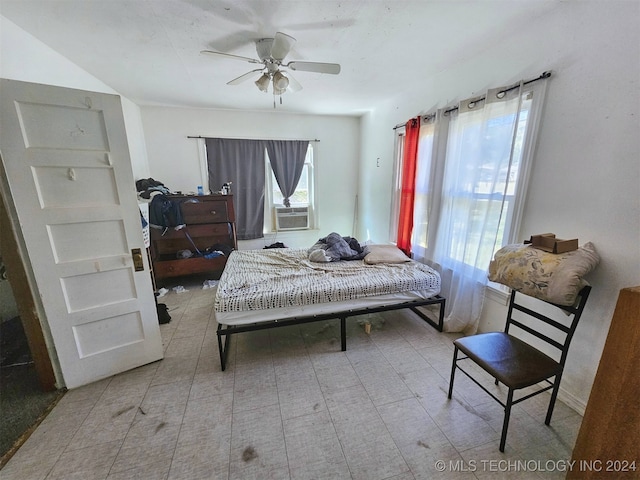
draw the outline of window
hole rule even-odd
[[[412,245],[414,255],[418,258],[434,258],[429,246],[434,243],[439,219],[442,214],[453,219],[447,254],[450,259],[471,265],[476,263],[488,265],[495,251],[506,244],[517,241],[520,214],[522,210],[529,168],[527,155],[532,149],[534,135],[537,128],[536,117],[541,106],[541,94],[535,95],[533,87],[529,92],[510,101],[519,105],[515,110],[506,106],[509,102],[491,104],[474,113],[443,115],[443,111],[438,112],[438,120],[434,115],[421,125],[418,152]],[[394,196],[391,214],[390,239],[394,242],[398,220],[398,200],[400,193],[400,177],[404,139],[403,128],[396,131],[394,185]],[[488,236],[482,232],[495,231],[495,236]]]
[[[444,279],[442,293],[448,300],[445,327],[447,331],[475,332],[481,312],[489,264],[495,252],[505,244],[518,242],[519,228],[535,141],[547,82],[542,81],[529,85],[521,84],[511,88],[489,90],[485,97],[463,100],[456,108],[444,109],[420,119],[417,153],[414,158],[400,155],[405,141],[401,132],[396,133],[396,162],[416,162],[413,204],[402,208],[401,217],[392,209],[393,226],[398,226],[398,220],[412,214],[413,222],[410,241],[410,248],[414,259],[436,265]],[[413,163],[406,168],[398,166],[396,171],[411,170]],[[548,78],[544,75],[537,80]]]
[[[313,157],[313,146],[309,144],[306,154],[304,164],[301,175],[294,193],[290,198],[290,204],[291,208],[304,207],[308,207],[309,215],[309,219],[312,220],[312,215],[314,203],[314,180]],[[268,155],[265,151],[265,163],[267,183],[266,187],[265,216],[265,233],[276,230],[276,208],[284,206],[283,201],[283,197],[272,169],[269,160]],[[313,223],[309,220],[309,224]]]
[[[389,240],[395,244],[397,241],[397,229],[399,218],[400,200],[401,190],[402,161],[404,149],[404,127],[400,128],[396,133],[393,177],[392,196],[391,212],[389,236]]]
[[[313,150],[307,140],[268,140],[213,138],[205,138],[204,148],[203,178],[206,174],[209,186],[221,185],[226,182],[232,182],[232,187],[238,240],[251,240],[264,237],[265,232],[275,231],[276,218],[285,221],[287,230],[309,228],[312,223],[312,211],[314,203]],[[281,182],[285,195],[290,195],[289,199],[291,206],[298,205],[292,213],[295,217],[306,215],[304,226],[299,228],[302,218],[296,218],[293,226],[291,223],[294,219],[285,219],[283,209],[277,218],[275,208],[288,200],[282,198],[278,184],[273,177],[272,168]]]
[[[522,158],[524,138],[526,132],[532,100],[531,96],[522,100],[519,111],[504,112],[502,108],[454,119],[449,130],[447,166],[443,199],[445,207],[456,220],[453,224],[448,254],[450,259],[470,265],[488,265],[496,250],[508,243],[516,226],[512,223],[516,188]],[[455,171],[456,178],[451,178]]]
[[[295,192],[290,198],[291,205],[300,206],[310,206],[312,203],[312,197],[313,191],[312,186],[313,162],[313,150],[311,145],[309,145],[306,155],[303,169],[297,186]],[[268,189],[271,194],[271,204],[275,206],[283,206],[283,197],[270,164],[267,153],[266,158],[267,169],[269,181]]]
[[[435,126],[433,117],[422,125],[420,131],[418,149],[418,163],[416,171],[415,205],[417,207],[414,212],[414,231],[412,237],[412,241],[416,246],[415,248],[423,252],[427,250],[429,243],[428,227],[430,223],[434,222],[434,217],[429,215],[430,206],[433,202],[431,192],[434,187],[431,177],[432,173],[432,167],[433,153],[435,138]]]

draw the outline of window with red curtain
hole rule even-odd
[[[402,163],[402,169],[400,201],[398,220],[397,242],[397,246],[409,256],[411,252],[411,241],[413,226],[413,219],[415,192],[415,183],[417,160],[417,155],[420,125],[420,118],[416,117],[408,121],[405,127],[404,152]]]

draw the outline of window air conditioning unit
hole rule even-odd
[[[276,215],[276,230],[279,231],[298,230],[309,229],[309,206],[306,207],[275,207]]]

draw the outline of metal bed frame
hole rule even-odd
[[[217,333],[221,367],[223,372],[226,366],[229,347],[229,336],[233,334],[314,322],[335,319],[340,319],[341,345],[341,350],[346,352],[346,319],[353,316],[409,308],[420,317],[439,331],[443,332],[445,304],[446,299],[438,294],[428,299],[409,301],[396,304],[386,305],[341,311],[331,313],[269,321],[261,323],[257,323],[234,326],[218,324]],[[424,313],[418,310],[416,307],[439,304],[439,314],[437,324]],[[222,336],[226,337],[223,342]]]

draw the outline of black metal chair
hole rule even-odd
[[[570,344],[592,287],[586,286],[579,292],[579,302],[574,306],[564,306],[548,303],[565,311],[569,315],[566,322],[557,321],[550,317],[532,310],[515,301],[526,295],[512,291],[509,303],[505,332],[488,332],[460,338],[454,341],[454,352],[448,396],[451,400],[456,368],[461,371],[504,407],[504,417],[499,450],[504,453],[509,420],[512,406],[545,391],[552,390],[546,417],[545,424],[549,426]],[[458,363],[470,359],[495,379],[495,384],[503,383],[508,389],[506,403],[491,392]],[[510,327],[517,327],[540,339],[558,350],[556,360],[510,333]],[[548,383],[532,393],[514,400],[514,391],[537,385],[543,382]],[[559,340],[544,333],[554,329],[558,332]],[[458,358],[459,351],[466,355]],[[514,311],[522,312],[517,314],[514,319]]]

